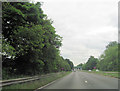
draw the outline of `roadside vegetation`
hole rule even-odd
[[[120,44],[115,41],[111,42],[107,45],[105,50],[104,50],[103,54],[101,54],[99,58],[95,58],[94,56],[90,56],[90,57],[86,63],[82,64],[82,63],[76,66],[75,68],[79,69],[82,68],[82,69],[88,71],[86,72],[101,74],[108,76],[117,77],[119,77],[118,73],[120,70],[120,62],[119,58],[120,60],[119,52],[120,52],[119,48]]]
[[[83,72],[93,73],[106,76],[118,78],[120,78],[119,73],[120,72],[112,71],[91,71],[83,70]]]
[[[41,7],[43,5],[39,2],[35,3],[25,2],[2,2],[2,71],[3,79],[7,79],[30,76],[41,74],[51,73],[52,72],[71,71],[72,68],[74,67],[72,61],[68,60],[70,59],[65,59],[60,55],[60,51],[59,49],[62,45],[62,37],[57,34],[55,29],[52,24],[54,22],[50,19],[48,19],[47,15],[43,13],[43,11]]]
[[[39,80],[26,83],[21,84],[17,84],[4,87],[3,86],[3,90],[1,91],[8,91],[14,89],[14,90],[17,89],[15,90],[22,89],[20,90],[25,89],[27,89],[27,91],[32,91],[41,87],[42,86],[43,86],[55,80],[65,76],[69,74],[70,72],[71,74],[70,70],[69,72],[62,72],[54,73],[50,73],[50,75],[48,76],[45,75],[44,77]]]

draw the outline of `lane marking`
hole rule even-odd
[[[87,83],[87,81],[84,82]]]
[[[69,75],[71,75],[69,74],[67,75],[66,75],[53,81],[49,83],[38,88],[33,91],[40,91],[38,90],[43,89],[48,86],[51,85],[56,82],[64,78]]]

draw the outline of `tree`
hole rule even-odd
[[[2,5],[2,20],[3,18],[2,25],[3,27],[2,28],[3,32],[2,33],[4,36],[4,38],[10,41],[11,41],[13,40],[9,37],[12,35],[13,35],[14,30],[16,30],[19,26],[23,26],[23,27],[27,26],[29,27],[33,25],[33,24],[38,25],[40,24],[40,26],[43,22],[43,18],[47,15],[43,14],[42,8],[41,10],[40,6],[41,8],[41,3],[37,3],[35,4],[27,2],[3,2]]]
[[[13,69],[12,70],[16,69],[16,72],[22,74],[29,74],[33,73],[34,75],[37,68],[38,71],[38,68],[42,70],[42,66],[39,66],[44,64],[40,58],[39,57],[41,54],[42,56],[42,49],[44,45],[43,43],[44,33],[42,22],[43,24],[44,20],[43,18],[47,15],[42,14],[44,13],[43,12],[40,7],[41,5],[40,3],[32,4],[34,3],[22,2],[4,2],[2,7],[3,9],[3,32],[2,32],[4,40],[3,43],[3,51],[5,51],[6,55],[8,55],[12,57],[8,59],[15,63],[9,67]],[[6,64],[8,64],[7,57],[4,56],[3,65]],[[11,51],[12,49],[14,52]],[[36,64],[40,64],[38,65]],[[5,67],[4,65],[3,67]],[[30,71],[31,68],[31,72]],[[14,56],[13,54],[14,53]],[[41,72],[40,70],[39,71]]]
[[[82,69],[84,64],[80,63],[79,66],[78,64],[76,68],[80,69],[81,67]]]
[[[73,64],[69,59],[65,59],[68,63],[70,65],[70,69],[73,69],[74,65]]]
[[[3,59],[2,63],[3,65],[3,69],[10,71],[9,73],[29,75],[31,74],[33,75],[41,73],[55,72],[60,71],[60,70],[62,67],[66,70],[71,70],[73,67],[73,63],[69,60],[66,61],[65,59],[60,56],[60,51],[59,49],[62,44],[61,41],[62,41],[62,37],[57,34],[56,33],[55,29],[52,25],[52,23],[53,23],[51,19],[48,19],[46,14],[44,14],[41,8],[41,3],[18,2],[4,2],[2,3],[3,15],[2,20],[3,20],[2,24],[3,28],[3,33],[2,31],[3,39],[3,47],[2,45],[3,53]]]
[[[90,56],[90,57],[86,63],[87,64],[82,65],[85,66],[82,68],[86,70],[90,70],[94,69],[95,66],[96,68],[98,61],[98,59],[96,58],[93,57],[95,56]]]
[[[118,43],[114,41],[112,42],[111,42],[106,46],[106,50],[104,52],[100,57],[99,59],[100,59],[99,63],[98,64],[99,69],[105,71],[117,71],[118,69]]]

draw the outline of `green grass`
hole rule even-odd
[[[25,89],[29,89],[29,91],[32,91],[38,88],[51,82],[57,79],[69,74],[70,73],[72,72],[60,72],[58,73],[52,73],[48,76],[45,76],[39,80],[26,83],[18,84],[7,86],[2,88],[4,89],[1,91],[9,91],[11,89],[16,89],[16,90],[17,91],[17,89]]]
[[[12,75],[4,74],[2,76],[2,80],[10,80],[19,78],[23,78],[30,77],[29,75],[14,75],[16,74]],[[31,76],[32,76],[32,75],[31,74]]]
[[[108,76],[114,77],[118,78],[118,73],[102,73],[103,75]]]
[[[92,71],[83,71],[85,72],[98,74],[102,75],[107,76],[118,78],[120,78],[118,74],[120,74],[118,72],[108,71],[98,71],[100,72]]]

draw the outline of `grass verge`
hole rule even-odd
[[[92,71],[83,71],[85,72],[98,74],[111,77],[120,78],[119,75],[119,73],[117,72],[112,72],[108,71],[110,72],[104,71],[98,71],[100,72]]]
[[[39,80],[26,83],[18,84],[7,86],[2,88],[2,91],[8,91],[14,89],[15,90],[16,88],[16,91],[18,91],[19,90],[20,91],[19,89],[23,90],[21,89],[27,89],[27,91],[32,91],[36,89],[49,83],[60,78],[65,76],[69,74],[70,73],[72,72],[60,72],[58,73],[52,73],[48,76],[45,75],[44,77]]]

